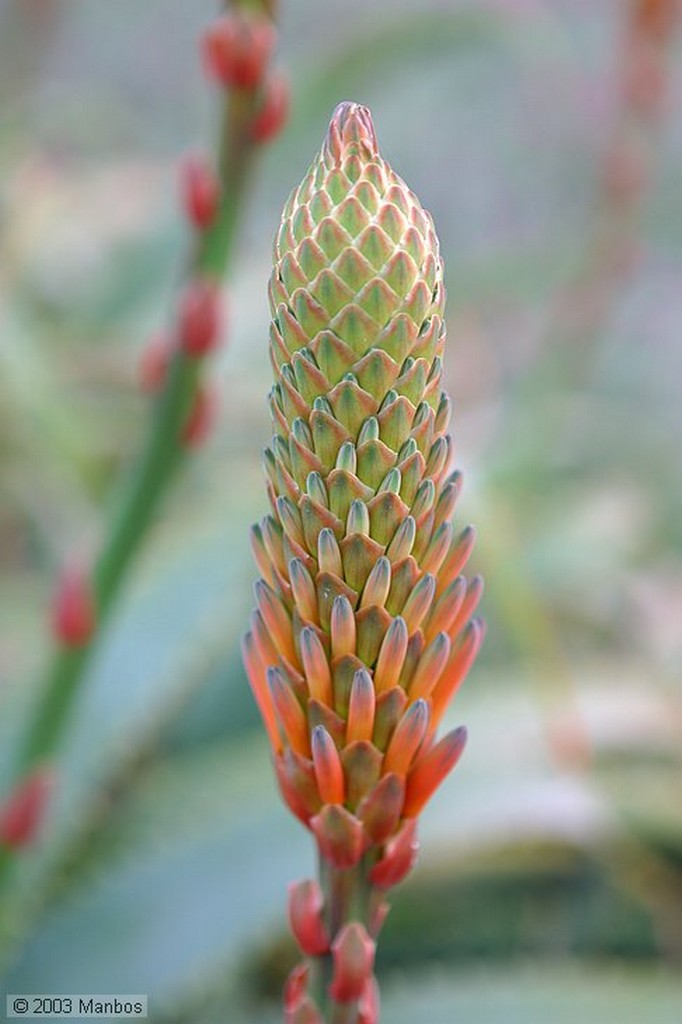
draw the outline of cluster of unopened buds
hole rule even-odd
[[[450,522],[461,485],[460,473],[451,471],[450,402],[441,385],[445,335],[443,269],[432,221],[415,196],[380,155],[368,110],[348,102],[337,109],[321,152],[286,205],[275,243],[270,290],[270,352],[275,381],[270,398],[274,435],[265,457],[271,513],[252,529],[253,550],[262,577],[255,586],[257,606],[243,648],[249,680],[270,740],[276,775],[284,801],[315,837],[320,859],[320,881],[303,881],[290,888],[289,915],[293,934],[308,960],[294,970],[284,990],[286,1024],[319,1024],[327,1020],[371,1024],[378,1020],[378,991],[373,971],[376,939],[387,911],[386,893],[409,873],[417,855],[417,817],[465,748],[466,730],[460,726],[438,739],[437,730],[483,639],[482,622],[472,617],[482,592],[481,580],[460,575],[475,541],[471,527],[456,535]]]

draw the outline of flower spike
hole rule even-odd
[[[308,956],[333,956],[332,978],[325,994],[319,988],[327,968],[294,971],[285,993],[287,1022],[318,1020],[320,999],[335,1018],[367,1024],[378,1021],[378,995],[373,972],[374,940],[387,909],[384,892],[407,875],[417,855],[416,817],[461,755],[466,733],[459,729],[439,741],[436,729],[474,659],[484,636],[481,622],[472,618],[483,590],[477,576],[470,583],[461,575],[474,544],[474,529],[455,530],[452,523],[462,478],[451,466],[452,445],[447,433],[452,403],[441,388],[445,345],[443,265],[433,222],[416,197],[382,157],[369,110],[348,101],[337,108],[318,156],[287,200],[275,238],[273,268],[269,283],[272,440],[264,453],[270,513],[251,534],[261,580],[256,585],[257,610],[244,649],[247,672],[271,740],[278,781],[286,804],[314,835],[320,855],[322,887],[308,882],[291,889],[290,924]],[[260,85],[250,135],[262,142],[278,129],[286,105],[284,87],[272,73]]]

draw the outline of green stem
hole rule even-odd
[[[37,764],[50,759],[59,745],[84,677],[84,671],[131,564],[156,516],[162,499],[184,456],[180,440],[182,428],[196,392],[201,369],[200,361],[178,351],[172,360],[165,385],[155,404],[150,430],[137,465],[124,486],[113,516],[111,526],[93,570],[92,584],[97,612],[96,630],[87,643],[78,649],[60,647],[56,650],[25,732],[20,739],[14,767],[14,777],[19,778]],[[221,185],[221,199],[215,222],[198,237],[185,274],[186,281],[200,275],[218,280],[225,276],[233,253],[236,234],[258,147],[249,138],[249,126],[254,115],[257,99],[255,93],[234,91],[226,97],[221,120],[217,170]],[[0,860],[0,876],[4,874],[13,856],[9,850]]]
[[[324,895],[325,923],[329,934],[333,939],[344,925],[352,921],[359,921],[369,929],[369,922],[371,907],[372,887],[368,877],[370,869],[375,860],[370,857],[363,858],[354,868],[338,869],[320,857],[320,884]],[[337,1003],[329,994],[329,987],[332,981],[333,965],[332,953],[328,953],[315,958],[312,966],[310,991],[325,1020],[332,1024],[357,1024],[358,1016],[357,1003]]]

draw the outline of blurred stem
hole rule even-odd
[[[51,760],[65,731],[88,662],[131,565],[157,515],[162,498],[184,459],[181,433],[197,393],[202,361],[187,355],[177,346],[163,387],[155,402],[150,427],[136,466],[122,487],[109,530],[92,571],[91,583],[97,611],[96,630],[86,644],[78,648],[57,647],[25,732],[19,740],[13,775],[19,778],[39,763]],[[213,224],[197,236],[182,279],[187,282],[198,276],[219,282],[228,271],[254,161],[260,146],[250,138],[250,127],[260,98],[255,91],[233,90],[225,94],[221,112],[216,171],[220,180],[220,204]],[[0,850],[0,878],[13,860],[13,851]]]
[[[97,630],[87,645],[77,649],[59,649],[56,653],[37,707],[21,746],[17,766],[18,775],[50,755],[55,748],[64,729],[89,656],[133,559],[154,519],[165,491],[183,459],[184,451],[180,443],[181,430],[196,392],[201,362],[178,351],[171,364],[166,384],[155,405],[151,428],[138,464],[122,492],[109,534],[94,568],[93,582],[97,611]],[[253,95],[234,91],[226,98],[221,127],[218,169],[221,182],[221,204],[215,221],[210,229],[199,237],[185,277],[189,280],[198,274],[218,280],[225,275],[231,255],[254,150],[248,136],[248,126],[253,115]]]
[[[319,866],[320,884],[324,896],[325,922],[328,933],[333,939],[345,924],[354,921],[362,922],[369,931],[369,921],[371,906],[372,887],[368,877],[373,862],[367,854],[354,868],[338,869],[321,857]],[[325,1020],[332,1024],[356,1024],[358,1017],[357,1003],[338,1003],[328,994],[333,972],[332,953],[314,958],[310,991]]]

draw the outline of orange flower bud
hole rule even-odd
[[[427,730],[429,719],[429,706],[425,700],[420,699],[410,706],[397,725],[389,743],[384,760],[384,773],[395,772],[400,775],[405,775],[422,742]]]
[[[450,660],[432,694],[432,704],[431,727],[435,729],[458,687],[465,677],[479,650],[484,638],[484,627],[482,621],[474,618],[469,624],[463,634],[460,644],[451,655]]]
[[[329,992],[333,999],[341,1003],[357,1001],[364,993],[367,983],[371,979],[375,955],[375,944],[361,923],[354,921],[344,925],[332,943],[333,965],[333,974]]]
[[[262,81],[276,42],[276,32],[270,20],[262,15],[244,12],[228,14],[216,20],[205,32],[202,45],[205,68],[208,75],[225,86],[248,90],[255,89]]]
[[[258,648],[253,634],[249,633],[242,640],[242,653],[250,685],[257,705],[263,719],[272,748],[276,752],[281,751],[282,744],[271,694],[267,684],[266,671],[259,654]]]
[[[89,641],[96,624],[96,611],[95,598],[89,578],[81,566],[72,564],[65,567],[58,579],[52,610],[52,625],[53,633],[58,642],[67,647],[81,647]]]
[[[310,756],[310,742],[306,716],[290,685],[279,668],[269,667],[267,671],[267,681],[279,720],[289,743],[295,751],[305,756]]]
[[[416,817],[440,784],[457,763],[465,747],[467,736],[466,727],[460,727],[448,734],[416,761],[407,779],[404,813],[405,817]]]
[[[288,117],[290,97],[287,79],[280,73],[274,73],[265,83],[264,95],[262,103],[250,126],[250,136],[252,141],[256,143],[264,143],[270,141],[276,137],[282,129]]]
[[[198,278],[188,284],[181,298],[178,313],[178,329],[180,345],[187,355],[198,358],[204,356],[214,348],[219,338],[221,323],[220,294],[216,283],[211,280]]]
[[[321,889],[317,881],[307,880],[289,885],[289,919],[292,932],[303,953],[309,956],[316,956],[328,952],[330,945],[330,941],[323,917],[324,902]]]
[[[44,820],[50,794],[52,790],[54,778],[51,770],[44,766],[36,769],[19,781],[4,804],[0,806],[0,843],[16,850],[30,845],[36,838]]]
[[[181,197],[185,213],[191,224],[199,231],[204,231],[215,221],[220,201],[220,187],[218,179],[205,158],[197,154],[189,154],[182,162],[180,172]]]
[[[351,689],[347,726],[346,740],[348,744],[358,740],[371,740],[373,732],[376,700],[373,683],[369,672],[364,668],[355,673]]]
[[[345,780],[342,763],[336,746],[331,736],[323,725],[318,725],[312,731],[312,757],[320,795],[323,804],[343,804],[345,797]]]
[[[314,628],[305,626],[301,631],[299,636],[301,658],[310,695],[322,703],[331,706],[333,702],[332,682],[330,666],[323,646]]]

